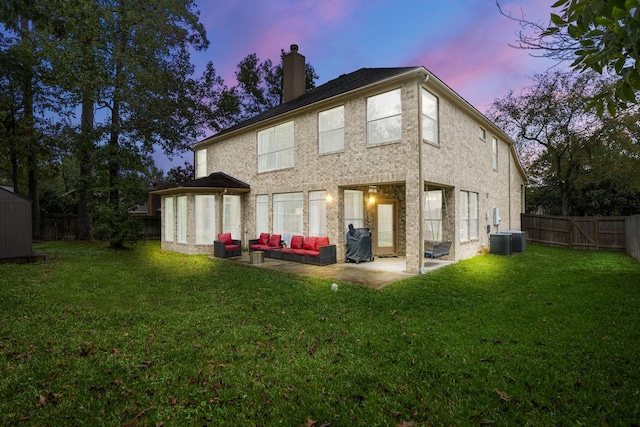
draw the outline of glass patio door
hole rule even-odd
[[[394,255],[397,253],[396,220],[396,201],[388,201],[380,200],[376,207],[376,213],[375,242],[376,245],[375,252],[377,256],[386,255]]]

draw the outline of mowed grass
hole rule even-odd
[[[340,426],[363,425],[638,425],[640,414],[640,264],[623,253],[577,251],[529,245],[526,252],[510,257],[484,255],[376,290],[340,283],[337,293],[331,290],[331,280],[306,278],[216,260],[161,251],[157,242],[140,243],[133,251],[111,251],[103,243],[40,243],[34,248],[47,255],[47,263],[24,265],[0,265],[0,418],[2,425],[49,426],[85,425],[142,426],[229,425]]]

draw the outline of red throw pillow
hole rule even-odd
[[[259,239],[258,244],[263,245],[267,245],[269,241],[270,235],[269,233],[261,233],[259,237]]]
[[[294,235],[291,240],[291,244],[290,245],[291,249],[302,249],[303,245],[304,237],[300,235]]]
[[[318,237],[316,243],[316,249],[314,250],[319,251],[320,246],[328,246],[329,244],[329,238],[327,237]]]
[[[232,240],[231,233],[220,233],[222,234],[218,234],[218,241],[220,241],[227,245],[233,244]]]
[[[308,250],[315,250],[317,237],[306,237],[304,240],[303,249]]]
[[[269,246],[274,247],[278,247],[280,246],[281,236],[280,234],[272,234],[270,238],[268,244]]]

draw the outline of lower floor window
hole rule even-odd
[[[177,230],[177,243],[187,243],[187,196],[180,196],[176,198],[177,202],[176,228]]]
[[[259,237],[261,233],[268,233],[270,229],[269,230],[268,211],[268,195],[256,195],[256,202],[255,219],[256,227],[255,236]]]
[[[195,195],[195,244],[207,245],[211,245],[215,239],[216,235],[215,224],[215,196],[211,195]]]
[[[327,234],[326,196],[326,191],[313,191],[309,193],[309,236],[326,236]]]
[[[350,223],[355,228],[364,228],[364,203],[363,192],[358,190],[344,190],[344,207],[345,227],[345,231],[348,231]]]
[[[223,195],[223,233],[231,233],[232,239],[241,239],[241,197],[236,195]]]
[[[303,192],[295,193],[273,194],[273,233],[281,235],[283,240],[289,245],[292,235],[303,235],[303,203],[304,205]]]
[[[465,191],[460,191],[460,241],[466,241],[478,238],[478,227],[479,223],[478,218],[478,193]]]
[[[175,223],[174,214],[174,197],[165,197],[164,200],[164,208],[163,212],[164,220],[164,240],[170,242],[174,242],[174,227]]]
[[[443,203],[443,190],[431,190],[424,192],[424,240],[431,242],[438,242],[442,241],[442,215],[443,211],[442,207]]]

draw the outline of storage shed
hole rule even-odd
[[[33,253],[32,244],[32,236],[31,201],[19,195],[0,187],[0,262],[28,262],[38,257]]]

